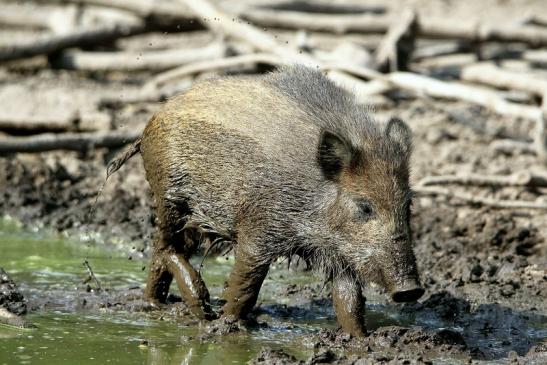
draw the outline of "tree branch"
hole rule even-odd
[[[116,148],[132,142],[139,138],[142,132],[138,131],[126,132],[115,131],[104,133],[72,133],[50,134],[45,134],[28,137],[13,137],[6,139],[0,139],[0,155],[22,152],[24,153],[49,151],[54,150],[64,150],[85,151],[92,148]]]

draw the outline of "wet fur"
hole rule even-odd
[[[338,243],[348,239],[337,227],[338,212],[329,211],[335,202],[337,189],[342,186],[353,192],[371,196],[388,210],[392,204],[409,200],[408,161],[411,147],[408,128],[398,120],[391,120],[387,126],[374,121],[367,107],[356,104],[353,96],[336,86],[319,72],[305,67],[289,67],[261,77],[229,77],[201,82],[186,93],[172,99],[152,118],[139,141],[127,152],[109,166],[109,174],[116,170],[137,151],[141,152],[147,174],[158,206],[164,207],[158,214],[160,230],[172,237],[185,230],[192,230],[194,239],[211,243],[218,239],[236,244],[236,250],[246,250],[266,265],[278,257],[300,255],[330,276],[346,274],[354,278],[366,276],[383,283],[371,254],[341,252]],[[408,223],[407,208],[399,204],[395,214]],[[351,262],[362,262],[366,268],[357,275]],[[185,242],[170,243],[182,246]]]

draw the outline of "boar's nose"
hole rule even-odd
[[[401,285],[397,285],[396,289],[392,295],[392,299],[396,302],[411,302],[416,301],[424,294],[424,290],[415,279],[403,282]]]

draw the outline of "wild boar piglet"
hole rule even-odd
[[[174,277],[185,302],[196,316],[208,319],[215,317],[209,302],[209,293],[199,273],[188,261],[199,246],[234,245],[235,263],[223,295],[222,316],[229,320],[241,318],[250,312],[256,302],[261,285],[273,259],[298,255],[323,272],[333,283],[333,302],[338,321],[344,330],[356,336],[364,334],[362,285],[369,280],[386,287],[395,302],[415,301],[423,294],[418,277],[409,224],[412,194],[409,185],[409,160],[411,152],[411,132],[403,121],[394,118],[385,123],[376,122],[367,107],[357,104],[353,96],[335,85],[320,72],[301,66],[292,66],[261,76],[217,78],[197,83],[187,92],[171,99],[151,118],[141,138],[122,156],[110,163],[109,173],[115,171],[130,157],[140,151],[156,205],[158,225],[145,295],[152,302],[165,302],[171,281]]]

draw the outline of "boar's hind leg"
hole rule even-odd
[[[165,303],[173,277],[167,266],[164,253],[166,252],[159,248],[160,244],[155,241],[154,245],[152,257],[149,270],[148,278],[144,295],[146,299],[155,304]]]
[[[243,251],[242,249],[236,249],[235,263],[222,296],[226,302],[223,308],[223,317],[229,320],[235,320],[244,317],[251,311],[257,300],[261,285],[268,272],[269,263],[259,259],[254,255]]]
[[[200,275],[191,265],[188,260],[183,254],[177,253],[170,253],[168,256],[168,261],[169,271],[173,274],[180,292],[191,312],[199,318],[210,320],[216,318],[216,316],[211,308],[209,300],[209,294],[207,288]]]
[[[214,319],[215,315],[211,308],[209,301],[209,293],[200,275],[189,263],[189,259],[195,250],[198,243],[188,230],[183,229],[185,221],[183,218],[186,212],[181,211],[179,207],[166,204],[160,199],[157,203],[158,227],[158,236],[154,244],[153,253],[145,294],[145,298],[153,302],[165,302],[172,279],[174,278],[184,301],[194,315],[201,319]]]
[[[354,336],[359,337],[364,336],[366,332],[363,315],[364,305],[364,298],[362,297],[360,284],[354,279],[349,276],[341,276],[333,280],[333,303],[338,322],[344,331]]]

